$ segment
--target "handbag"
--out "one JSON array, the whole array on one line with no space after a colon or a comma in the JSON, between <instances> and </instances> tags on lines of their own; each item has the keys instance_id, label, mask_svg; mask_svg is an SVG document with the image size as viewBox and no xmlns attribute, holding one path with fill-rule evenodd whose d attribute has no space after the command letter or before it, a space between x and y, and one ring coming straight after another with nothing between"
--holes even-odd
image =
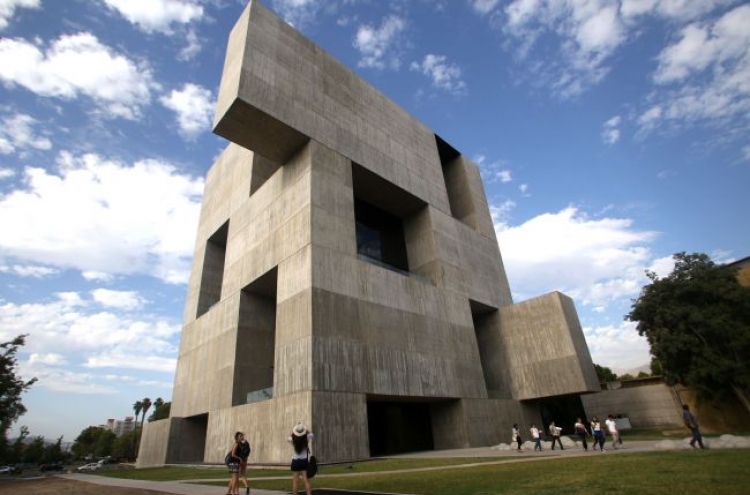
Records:
<instances>
[{"instance_id":1,"label":"handbag","mask_svg":"<svg viewBox=\"0 0 750 495\"><path fill-rule=\"evenodd\" d=\"M316 458L314 455L310 455L308 449L308 459L306 471L307 478L310 479L314 478L318 471L318 467Z\"/></svg>"}]
</instances>

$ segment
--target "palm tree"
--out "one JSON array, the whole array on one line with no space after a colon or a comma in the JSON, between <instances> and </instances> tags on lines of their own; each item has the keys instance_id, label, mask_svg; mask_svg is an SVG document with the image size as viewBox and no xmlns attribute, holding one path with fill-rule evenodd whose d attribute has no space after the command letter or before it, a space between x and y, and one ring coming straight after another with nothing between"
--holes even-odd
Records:
<instances>
[{"instance_id":1,"label":"palm tree","mask_svg":"<svg viewBox=\"0 0 750 495\"><path fill-rule=\"evenodd\" d=\"M152 415L149 419L149 421L152 421L153 416L154 416L164 404L163 398L159 397L153 403L155 410L154 408L154 412Z\"/></svg>"},{"instance_id":2,"label":"palm tree","mask_svg":"<svg viewBox=\"0 0 750 495\"><path fill-rule=\"evenodd\" d=\"M142 431L146 415L152 404L150 398L145 398L141 400L142 408L142 414L141 429Z\"/></svg>"},{"instance_id":3,"label":"palm tree","mask_svg":"<svg viewBox=\"0 0 750 495\"><path fill-rule=\"evenodd\" d=\"M137 433L138 429L138 417L143 407L142 401L138 401L133 404L133 409L135 413L135 417L134 434L135 441L133 445L133 451L134 449L133 455L134 459L137 455L137 441L138 437Z\"/></svg>"},{"instance_id":4,"label":"palm tree","mask_svg":"<svg viewBox=\"0 0 750 495\"><path fill-rule=\"evenodd\" d=\"M150 398L145 398L134 404L134 410L136 405L140 405L140 411L142 414L141 427L141 431L136 434L136 458L140 442L140 439L142 435L143 423L145 419L145 415L152 404ZM136 427L137 425L137 413L136 411Z\"/></svg>"}]
</instances>

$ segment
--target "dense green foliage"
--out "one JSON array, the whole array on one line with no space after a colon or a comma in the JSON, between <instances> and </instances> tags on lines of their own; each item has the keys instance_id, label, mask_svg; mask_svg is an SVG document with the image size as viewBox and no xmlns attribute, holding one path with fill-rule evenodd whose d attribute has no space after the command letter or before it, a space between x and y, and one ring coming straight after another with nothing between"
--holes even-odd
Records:
<instances>
[{"instance_id":1,"label":"dense green foliage","mask_svg":"<svg viewBox=\"0 0 750 495\"><path fill-rule=\"evenodd\" d=\"M117 437L111 430L101 427L90 426L83 430L75 440L72 450L77 458L84 458L88 456L99 457L103 457L111 454Z\"/></svg>"},{"instance_id":2,"label":"dense green foliage","mask_svg":"<svg viewBox=\"0 0 750 495\"><path fill-rule=\"evenodd\" d=\"M11 341L0 344L0 461L4 462L7 458L12 457L13 450L8 443L7 433L10 428L26 410L21 399L21 394L33 385L37 381L36 377L24 382L17 374L17 363L16 354L19 348L25 344L25 335L20 335Z\"/></svg>"},{"instance_id":3,"label":"dense green foliage","mask_svg":"<svg viewBox=\"0 0 750 495\"><path fill-rule=\"evenodd\" d=\"M148 417L148 421L151 422L159 420L168 418L170 414L171 402L164 402L162 398L157 398L154 402L154 410L150 416Z\"/></svg>"},{"instance_id":4,"label":"dense green foliage","mask_svg":"<svg viewBox=\"0 0 750 495\"><path fill-rule=\"evenodd\" d=\"M668 384L680 383L698 390L699 398L715 400L733 393L749 408L745 392L750 385L750 289L740 285L732 269L714 264L706 254L674 254L675 266L671 274L661 279L653 272L647 273L651 283L642 288L640 295L633 303L626 319L637 323L638 333L648 339L651 353L658 361Z\"/></svg>"},{"instance_id":5,"label":"dense green foliage","mask_svg":"<svg viewBox=\"0 0 750 495\"><path fill-rule=\"evenodd\" d=\"M611 382L617 380L617 376L610 368L601 366L597 364L594 364L595 370L598 378L601 383Z\"/></svg>"},{"instance_id":6,"label":"dense green foliage","mask_svg":"<svg viewBox=\"0 0 750 495\"><path fill-rule=\"evenodd\" d=\"M133 459L135 450L136 438L137 432L134 430L129 432L124 433L113 442L111 455L118 459Z\"/></svg>"}]
</instances>

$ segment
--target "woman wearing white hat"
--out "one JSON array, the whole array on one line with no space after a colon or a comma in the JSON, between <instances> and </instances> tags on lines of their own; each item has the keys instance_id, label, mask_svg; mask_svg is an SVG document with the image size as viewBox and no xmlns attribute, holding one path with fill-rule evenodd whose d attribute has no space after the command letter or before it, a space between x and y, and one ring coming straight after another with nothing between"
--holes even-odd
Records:
<instances>
[{"instance_id":1,"label":"woman wearing white hat","mask_svg":"<svg viewBox=\"0 0 750 495\"><path fill-rule=\"evenodd\" d=\"M288 437L288 441L293 445L293 453L291 462L292 480L292 494L298 493L299 479L301 477L305 485L306 495L311 495L311 490L310 481L307 476L308 457L311 455L310 446L314 437L313 433L309 431L301 421L292 429L292 434Z\"/></svg>"}]
</instances>

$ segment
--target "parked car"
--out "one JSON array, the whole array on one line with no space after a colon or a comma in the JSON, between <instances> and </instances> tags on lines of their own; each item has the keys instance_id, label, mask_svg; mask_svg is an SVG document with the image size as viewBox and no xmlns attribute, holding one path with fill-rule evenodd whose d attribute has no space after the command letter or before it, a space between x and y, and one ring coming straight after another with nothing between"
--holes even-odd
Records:
<instances>
[{"instance_id":1,"label":"parked car","mask_svg":"<svg viewBox=\"0 0 750 495\"><path fill-rule=\"evenodd\" d=\"M7 465L5 466L0 466L0 475L4 475L19 474L21 473L21 469L17 466L11 465Z\"/></svg>"},{"instance_id":2,"label":"parked car","mask_svg":"<svg viewBox=\"0 0 750 495\"><path fill-rule=\"evenodd\" d=\"M64 466L62 464L58 463L50 463L46 464L42 464L39 468L40 472L57 471L62 471L64 470Z\"/></svg>"},{"instance_id":3,"label":"parked car","mask_svg":"<svg viewBox=\"0 0 750 495\"><path fill-rule=\"evenodd\" d=\"M76 471L81 472L91 471L95 471L101 468L101 465L97 463L90 463L83 465L76 468Z\"/></svg>"}]
</instances>

